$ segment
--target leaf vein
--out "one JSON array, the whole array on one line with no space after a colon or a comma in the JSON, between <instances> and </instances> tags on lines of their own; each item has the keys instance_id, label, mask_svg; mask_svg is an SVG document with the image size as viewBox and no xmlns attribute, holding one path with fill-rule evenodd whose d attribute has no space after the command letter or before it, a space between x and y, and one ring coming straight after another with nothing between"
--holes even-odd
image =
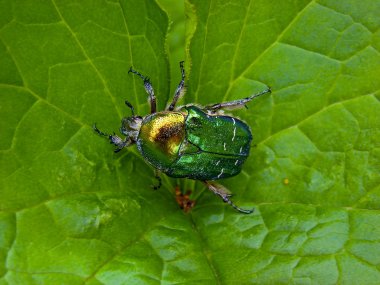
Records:
<instances>
[{"instance_id":1,"label":"leaf vein","mask_svg":"<svg viewBox=\"0 0 380 285\"><path fill-rule=\"evenodd\" d=\"M122 113L117 104L116 105L116 100L109 88L107 82L104 77L88 54L87 53L84 47L78 38L76 34L69 25L64 18L55 2L55 0L51 0L53 5L57 12L63 23L66 27L73 37L73 38L78 45L83 54L88 61L103 84L104 87L107 94L109 95L112 102L120 118L122 117Z\"/></svg>"}]
</instances>

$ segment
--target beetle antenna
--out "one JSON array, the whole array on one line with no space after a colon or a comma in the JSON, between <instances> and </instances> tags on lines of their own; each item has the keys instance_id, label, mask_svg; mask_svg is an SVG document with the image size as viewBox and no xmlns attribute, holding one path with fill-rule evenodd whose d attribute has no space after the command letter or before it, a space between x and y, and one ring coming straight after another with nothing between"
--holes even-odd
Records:
<instances>
[{"instance_id":1,"label":"beetle antenna","mask_svg":"<svg viewBox=\"0 0 380 285\"><path fill-rule=\"evenodd\" d=\"M130 108L132 113L133 118L135 116L134 109L134 108L130 102L126 100L125 102L126 106Z\"/></svg>"}]
</instances>

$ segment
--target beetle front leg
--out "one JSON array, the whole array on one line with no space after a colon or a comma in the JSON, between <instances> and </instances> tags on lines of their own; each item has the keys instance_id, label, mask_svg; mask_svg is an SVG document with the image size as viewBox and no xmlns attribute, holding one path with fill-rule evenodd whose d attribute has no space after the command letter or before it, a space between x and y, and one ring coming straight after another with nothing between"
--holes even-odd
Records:
<instances>
[{"instance_id":1,"label":"beetle front leg","mask_svg":"<svg viewBox=\"0 0 380 285\"><path fill-rule=\"evenodd\" d=\"M128 73L132 72L132 73L137 75L143 80L144 86L145 89L149 96L149 100L151 109L151 114L154 113L156 113L156 98L154 94L154 91L153 87L150 82L149 78L144 76L140 73L137 71L132 69L132 67L131 66L128 72Z\"/></svg>"},{"instance_id":2,"label":"beetle front leg","mask_svg":"<svg viewBox=\"0 0 380 285\"><path fill-rule=\"evenodd\" d=\"M253 212L255 210L249 210L243 209L235 205L230 199L231 195L232 196L228 190L223 186L214 182L204 181L203 180L204 183L208 188L210 190L215 194L221 198L224 202L229 204L231 206L238 211L242 213L249 214Z\"/></svg>"},{"instance_id":3,"label":"beetle front leg","mask_svg":"<svg viewBox=\"0 0 380 285\"><path fill-rule=\"evenodd\" d=\"M167 110L172 111L173 111L178 100L185 92L185 87L184 83L185 79L185 72L183 64L185 62L183 61L180 62L180 67L182 78L176 90L172 101Z\"/></svg>"},{"instance_id":4,"label":"beetle front leg","mask_svg":"<svg viewBox=\"0 0 380 285\"><path fill-rule=\"evenodd\" d=\"M96 124L94 124L93 127L94 131L101 136L106 137L109 139L110 143L115 145L117 148L113 151L116 153L118 152L125 147L129 145L129 141L126 140L128 139L124 139L124 140L118 136L114 134L112 135L107 134L99 130L96 126Z\"/></svg>"},{"instance_id":5,"label":"beetle front leg","mask_svg":"<svg viewBox=\"0 0 380 285\"><path fill-rule=\"evenodd\" d=\"M228 109L232 109L241 107L245 106L245 104L258 97L265 94L270 93L271 93L271 88L269 87L266 89L258 93L242 99L227 102L219 103L211 105L204 106L204 110L214 113L221 109L225 108Z\"/></svg>"}]
</instances>

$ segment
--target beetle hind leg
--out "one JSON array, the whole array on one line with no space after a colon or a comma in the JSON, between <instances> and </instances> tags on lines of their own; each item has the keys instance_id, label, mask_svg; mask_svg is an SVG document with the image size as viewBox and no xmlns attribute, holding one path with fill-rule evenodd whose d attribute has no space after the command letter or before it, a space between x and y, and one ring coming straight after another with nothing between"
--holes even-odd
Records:
<instances>
[{"instance_id":1,"label":"beetle hind leg","mask_svg":"<svg viewBox=\"0 0 380 285\"><path fill-rule=\"evenodd\" d=\"M219 184L212 182L207 181L203 181L204 183L208 188L211 191L218 196L226 203L233 207L233 208L239 212L246 214L248 214L253 213L254 209L251 210L243 209L235 205L230 199L231 195L232 196L227 189L223 186Z\"/></svg>"},{"instance_id":2,"label":"beetle hind leg","mask_svg":"<svg viewBox=\"0 0 380 285\"><path fill-rule=\"evenodd\" d=\"M93 130L99 135L108 138L111 144L114 144L117 148L113 151L116 153L118 152L125 147L128 146L128 141L126 140L124 140L118 136L114 134L113 135L107 134L101 131L97 128L96 124L93 125Z\"/></svg>"},{"instance_id":3,"label":"beetle hind leg","mask_svg":"<svg viewBox=\"0 0 380 285\"><path fill-rule=\"evenodd\" d=\"M265 94L270 93L272 92L270 87L268 85L267 89L264 90L258 93L257 93L245 98L231 101L227 102L224 102L211 105L204 106L204 110L209 111L213 113L217 112L218 110L225 109L229 109L240 108L244 106L246 107L246 105L245 104L258 97Z\"/></svg>"}]
</instances>

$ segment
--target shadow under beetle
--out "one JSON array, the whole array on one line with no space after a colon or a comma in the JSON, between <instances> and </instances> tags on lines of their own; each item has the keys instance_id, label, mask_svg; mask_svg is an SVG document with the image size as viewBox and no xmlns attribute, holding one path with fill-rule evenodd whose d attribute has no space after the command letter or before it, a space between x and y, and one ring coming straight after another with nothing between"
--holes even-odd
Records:
<instances>
[{"instance_id":1,"label":"shadow under beetle","mask_svg":"<svg viewBox=\"0 0 380 285\"><path fill-rule=\"evenodd\" d=\"M132 73L140 77L143 81L144 87L149 96L150 108L150 114L143 117L135 115L133 106L126 100L125 104L130 108L132 115L121 120L120 132L127 137L123 139L115 134L111 135L101 132L94 123L93 129L100 135L108 138L116 147L115 152L135 144L145 160L155 168L156 177L159 183L154 189L158 189L161 185L161 180L159 176L160 171L171 177L180 178L187 178L202 181L210 190L239 212L250 214L254 211L239 208L230 200L231 194L225 187L212 181L234 176L240 173L242 166L249 154L252 135L249 126L243 121L231 116L219 115L218 111L225 109L232 109L242 107L256 97L271 92L269 87L263 91L243 99L209 105L203 107L191 104L175 108L177 101L185 92L184 79L185 81L185 73L182 61L180 63L182 78L176 90L172 101L165 111L156 112L156 99L153 88L149 79L131 68L128 73Z\"/></svg>"}]
</instances>

